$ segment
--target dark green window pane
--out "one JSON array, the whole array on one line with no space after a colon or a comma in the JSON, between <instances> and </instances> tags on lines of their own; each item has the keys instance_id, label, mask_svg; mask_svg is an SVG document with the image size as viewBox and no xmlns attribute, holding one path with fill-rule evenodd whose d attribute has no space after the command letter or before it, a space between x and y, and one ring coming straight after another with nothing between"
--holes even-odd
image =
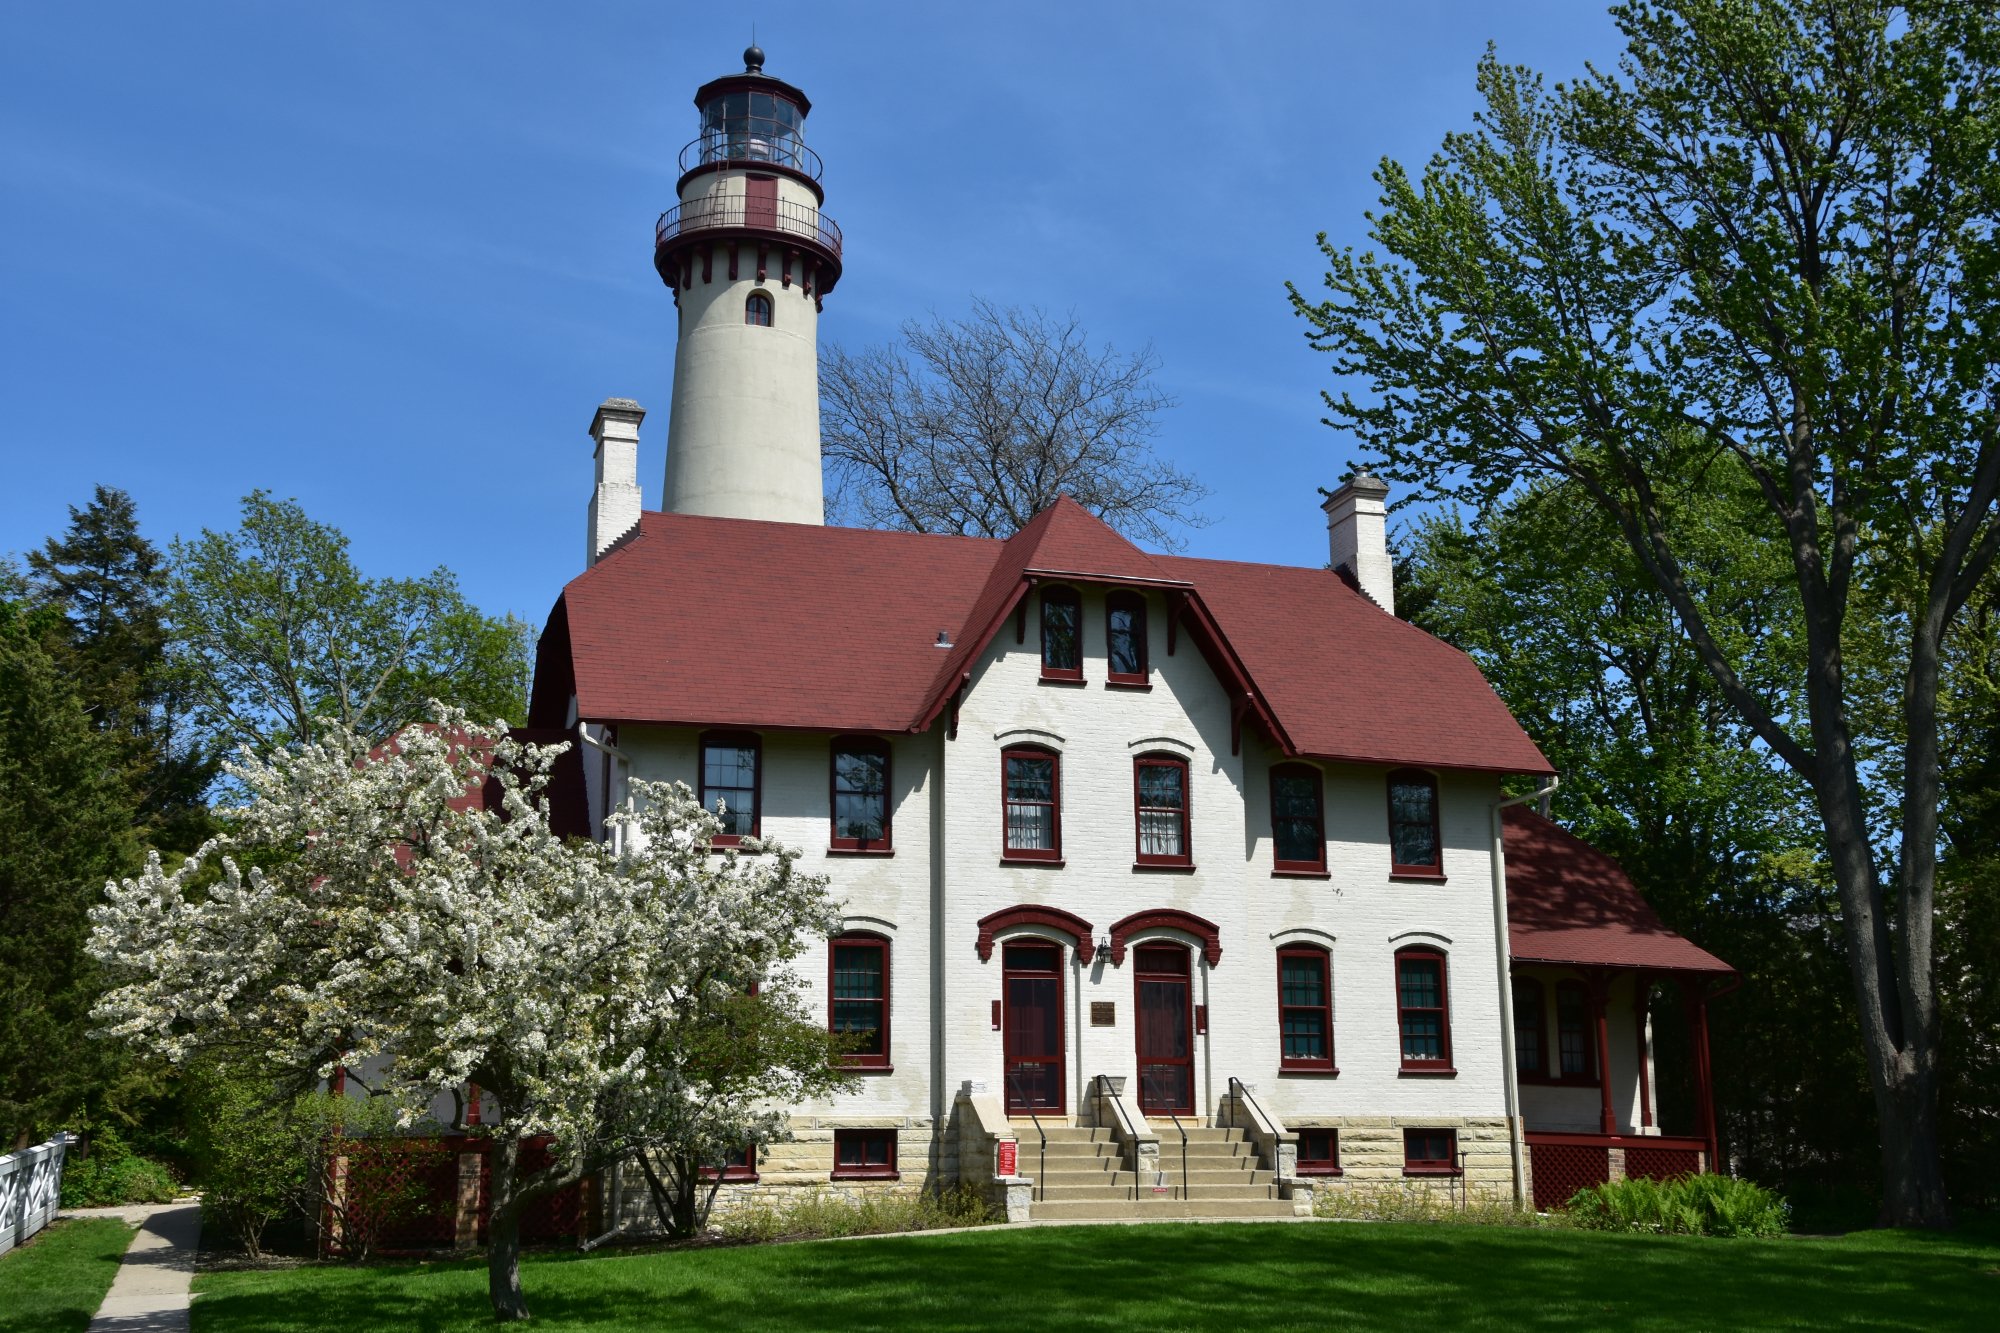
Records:
<instances>
[{"instance_id":1,"label":"dark green window pane","mask_svg":"<svg viewBox=\"0 0 2000 1333\"><path fill-rule=\"evenodd\" d=\"M1045 595L1042 604L1042 646L1044 667L1058 670L1077 670L1080 666L1078 637L1079 604L1069 598Z\"/></svg>"}]
</instances>

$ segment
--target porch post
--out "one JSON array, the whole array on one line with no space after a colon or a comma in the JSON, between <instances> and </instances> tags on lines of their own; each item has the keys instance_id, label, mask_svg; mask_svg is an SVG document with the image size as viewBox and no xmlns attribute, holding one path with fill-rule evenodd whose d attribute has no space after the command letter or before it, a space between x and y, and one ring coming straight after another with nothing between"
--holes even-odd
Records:
<instances>
[{"instance_id":1,"label":"porch post","mask_svg":"<svg viewBox=\"0 0 2000 1333\"><path fill-rule=\"evenodd\" d=\"M1634 999L1636 1035L1635 1048L1637 1054L1641 1129L1651 1128L1654 1124L1650 1098L1650 1081L1649 1074L1650 1054L1648 1037L1649 997L1651 980L1644 972L1634 972Z\"/></svg>"},{"instance_id":2,"label":"porch post","mask_svg":"<svg viewBox=\"0 0 2000 1333\"><path fill-rule=\"evenodd\" d=\"M1616 1129L1610 1084L1607 1004L1608 982L1603 973L1593 973L1587 983L1587 994L1595 1034L1596 1058L1600 1096L1600 1132L1606 1135L1614 1134Z\"/></svg>"},{"instance_id":3,"label":"porch post","mask_svg":"<svg viewBox=\"0 0 2000 1333\"><path fill-rule=\"evenodd\" d=\"M1707 995L1704 989L1695 989L1693 997L1692 1021L1696 1063L1698 1115L1706 1150L1705 1170L1719 1174L1717 1135L1712 1096L1712 1072L1707 1019Z\"/></svg>"}]
</instances>

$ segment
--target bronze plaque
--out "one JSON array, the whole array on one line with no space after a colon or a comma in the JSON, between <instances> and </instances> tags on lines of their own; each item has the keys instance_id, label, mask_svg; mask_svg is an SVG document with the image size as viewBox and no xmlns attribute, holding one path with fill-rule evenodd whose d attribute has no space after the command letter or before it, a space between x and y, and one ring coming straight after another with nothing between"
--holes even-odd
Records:
<instances>
[{"instance_id":1,"label":"bronze plaque","mask_svg":"<svg viewBox=\"0 0 2000 1333\"><path fill-rule=\"evenodd\" d=\"M1108 1027L1115 1026L1115 1002L1091 1002L1090 1007L1090 1019L1092 1027Z\"/></svg>"}]
</instances>

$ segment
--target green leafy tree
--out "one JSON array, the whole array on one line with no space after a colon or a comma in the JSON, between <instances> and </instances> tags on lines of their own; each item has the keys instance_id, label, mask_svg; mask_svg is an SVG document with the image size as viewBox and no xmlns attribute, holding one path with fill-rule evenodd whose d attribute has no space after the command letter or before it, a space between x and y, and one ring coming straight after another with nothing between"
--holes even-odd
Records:
<instances>
[{"instance_id":1,"label":"green leafy tree","mask_svg":"<svg viewBox=\"0 0 2000 1333\"><path fill-rule=\"evenodd\" d=\"M1384 161L1370 235L1388 258L1320 242L1330 265L1323 302L1291 294L1312 340L1367 391L1328 395L1331 423L1357 433L1378 470L1433 495L1483 504L1534 478L1561 478L1591 500L1652 580L1737 719L1810 791L1839 915L1879 1128L1885 1221L1940 1226L1948 1217L1939 1152L1939 1020L1933 946L1941 742L1939 684L1956 620L2000 551L2000 434L1994 366L2000 363L2000 26L1989 7L1939 0L1897 6L1865 0L1637 0L1611 10L1628 46L1617 68L1548 92L1539 76L1488 56L1478 70L1485 106L1473 131L1451 134L1418 179ZM1754 545L1784 552L1785 576L1769 590L1798 635L1760 636L1690 575L1685 517L1722 459L1755 487ZM1849 659L1860 647L1894 668L1879 673Z\"/></svg>"},{"instance_id":2,"label":"green leafy tree","mask_svg":"<svg viewBox=\"0 0 2000 1333\"><path fill-rule=\"evenodd\" d=\"M368 579L353 565L345 535L308 517L296 500L275 501L259 490L244 498L239 528L173 543L169 603L175 676L200 722L219 741L265 753L289 743L313 741L337 726L378 741L426 714L429 699L463 707L475 717L518 721L525 715L529 628L517 619L485 617L460 594L454 575L442 567L419 579Z\"/></svg>"}]
</instances>

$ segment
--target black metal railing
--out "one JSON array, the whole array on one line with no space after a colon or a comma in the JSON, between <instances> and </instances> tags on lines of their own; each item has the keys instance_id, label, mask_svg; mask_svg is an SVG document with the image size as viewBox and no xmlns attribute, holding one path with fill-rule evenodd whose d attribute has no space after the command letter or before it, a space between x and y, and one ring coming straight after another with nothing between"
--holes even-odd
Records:
<instances>
[{"instance_id":1,"label":"black metal railing","mask_svg":"<svg viewBox=\"0 0 2000 1333\"><path fill-rule=\"evenodd\" d=\"M722 125L706 130L680 150L679 168L683 174L699 166L715 164L731 165L738 164L776 166L798 172L817 182L822 178L822 160L798 136L797 127L779 121L752 117L732 118Z\"/></svg>"},{"instance_id":2,"label":"black metal railing","mask_svg":"<svg viewBox=\"0 0 2000 1333\"><path fill-rule=\"evenodd\" d=\"M1028 1114L1040 1137L1040 1154L1035 1181L1035 1198L1046 1199L1046 1159L1047 1135L1033 1108L1028 1108Z\"/></svg>"},{"instance_id":3,"label":"black metal railing","mask_svg":"<svg viewBox=\"0 0 2000 1333\"><path fill-rule=\"evenodd\" d=\"M1181 1197L1184 1202L1190 1198L1190 1185L1188 1173L1188 1160L1187 1156L1188 1142L1187 1130L1178 1119L1178 1115L1170 1111L1169 1116L1180 1135L1181 1143L1181 1165L1182 1169L1181 1188Z\"/></svg>"},{"instance_id":4,"label":"black metal railing","mask_svg":"<svg viewBox=\"0 0 2000 1333\"><path fill-rule=\"evenodd\" d=\"M771 231L813 242L839 259L842 249L842 235L838 226L820 210L789 199L752 199L744 195L722 194L690 200L662 214L656 225L656 247L688 234L713 229L743 229Z\"/></svg>"}]
</instances>

